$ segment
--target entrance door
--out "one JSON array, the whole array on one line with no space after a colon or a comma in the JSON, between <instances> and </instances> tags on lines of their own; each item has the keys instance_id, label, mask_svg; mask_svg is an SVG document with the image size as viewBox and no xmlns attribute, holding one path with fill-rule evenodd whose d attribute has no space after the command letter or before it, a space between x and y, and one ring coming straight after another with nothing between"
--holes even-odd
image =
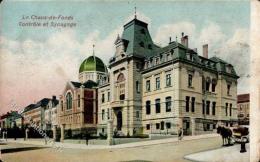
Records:
<instances>
[{"instance_id":1,"label":"entrance door","mask_svg":"<svg viewBox=\"0 0 260 162\"><path fill-rule=\"evenodd\" d=\"M121 131L122 127L122 112L120 111L118 111L117 116L117 130L120 131Z\"/></svg>"}]
</instances>

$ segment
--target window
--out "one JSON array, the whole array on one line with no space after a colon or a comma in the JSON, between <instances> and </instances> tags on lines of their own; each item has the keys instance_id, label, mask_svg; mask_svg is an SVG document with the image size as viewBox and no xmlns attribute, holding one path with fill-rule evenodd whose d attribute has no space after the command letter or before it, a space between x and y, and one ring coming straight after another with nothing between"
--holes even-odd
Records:
<instances>
[{"instance_id":1,"label":"window","mask_svg":"<svg viewBox=\"0 0 260 162\"><path fill-rule=\"evenodd\" d=\"M139 111L136 111L136 118L140 118L140 116Z\"/></svg>"},{"instance_id":2,"label":"window","mask_svg":"<svg viewBox=\"0 0 260 162\"><path fill-rule=\"evenodd\" d=\"M194 112L195 112L195 97L192 97L191 104L191 111Z\"/></svg>"},{"instance_id":3,"label":"window","mask_svg":"<svg viewBox=\"0 0 260 162\"><path fill-rule=\"evenodd\" d=\"M146 30L142 29L140 30L142 34L145 34L145 31Z\"/></svg>"},{"instance_id":4,"label":"window","mask_svg":"<svg viewBox=\"0 0 260 162\"><path fill-rule=\"evenodd\" d=\"M212 79L212 92L215 92L216 85L217 83L216 79Z\"/></svg>"},{"instance_id":5,"label":"window","mask_svg":"<svg viewBox=\"0 0 260 162\"><path fill-rule=\"evenodd\" d=\"M155 101L156 113L160 113L160 99L156 99Z\"/></svg>"},{"instance_id":6,"label":"window","mask_svg":"<svg viewBox=\"0 0 260 162\"><path fill-rule=\"evenodd\" d=\"M232 116L232 104L230 104L230 116Z\"/></svg>"},{"instance_id":7,"label":"window","mask_svg":"<svg viewBox=\"0 0 260 162\"><path fill-rule=\"evenodd\" d=\"M144 47L144 42L140 42L139 45L142 47Z\"/></svg>"},{"instance_id":8,"label":"window","mask_svg":"<svg viewBox=\"0 0 260 162\"><path fill-rule=\"evenodd\" d=\"M226 103L225 112L226 116L228 116L228 103Z\"/></svg>"},{"instance_id":9,"label":"window","mask_svg":"<svg viewBox=\"0 0 260 162\"><path fill-rule=\"evenodd\" d=\"M160 77L157 77L156 80L156 90L159 90L160 88Z\"/></svg>"},{"instance_id":10,"label":"window","mask_svg":"<svg viewBox=\"0 0 260 162\"><path fill-rule=\"evenodd\" d=\"M171 58L170 54L167 54L167 60L168 62Z\"/></svg>"},{"instance_id":11,"label":"window","mask_svg":"<svg viewBox=\"0 0 260 162\"><path fill-rule=\"evenodd\" d=\"M72 109L72 96L70 92L68 92L66 96L67 108L67 110Z\"/></svg>"},{"instance_id":12,"label":"window","mask_svg":"<svg viewBox=\"0 0 260 162\"><path fill-rule=\"evenodd\" d=\"M209 115L210 113L210 101L207 101L206 104L206 114Z\"/></svg>"},{"instance_id":13,"label":"window","mask_svg":"<svg viewBox=\"0 0 260 162\"><path fill-rule=\"evenodd\" d=\"M136 81L136 92L139 93L140 93L140 88L139 81Z\"/></svg>"},{"instance_id":14,"label":"window","mask_svg":"<svg viewBox=\"0 0 260 162\"><path fill-rule=\"evenodd\" d=\"M171 123L169 122L166 123L166 128L169 129L171 128Z\"/></svg>"},{"instance_id":15,"label":"window","mask_svg":"<svg viewBox=\"0 0 260 162\"><path fill-rule=\"evenodd\" d=\"M146 113L148 116L151 112L151 102L150 101L146 101Z\"/></svg>"},{"instance_id":16,"label":"window","mask_svg":"<svg viewBox=\"0 0 260 162\"><path fill-rule=\"evenodd\" d=\"M165 105L166 103L166 112L170 112L171 110L171 104L172 100L171 102L171 97L166 97L165 101L166 99Z\"/></svg>"},{"instance_id":17,"label":"window","mask_svg":"<svg viewBox=\"0 0 260 162\"><path fill-rule=\"evenodd\" d=\"M212 115L215 115L216 106L216 102L212 102Z\"/></svg>"},{"instance_id":18,"label":"window","mask_svg":"<svg viewBox=\"0 0 260 162\"><path fill-rule=\"evenodd\" d=\"M105 116L105 110L102 110L102 120L104 120Z\"/></svg>"},{"instance_id":19,"label":"window","mask_svg":"<svg viewBox=\"0 0 260 162\"><path fill-rule=\"evenodd\" d=\"M61 101L61 111L63 111L63 101Z\"/></svg>"},{"instance_id":20,"label":"window","mask_svg":"<svg viewBox=\"0 0 260 162\"><path fill-rule=\"evenodd\" d=\"M192 87L192 79L193 77L190 73L188 76L188 87Z\"/></svg>"},{"instance_id":21,"label":"window","mask_svg":"<svg viewBox=\"0 0 260 162\"><path fill-rule=\"evenodd\" d=\"M155 65L159 64L159 58L156 58L155 61Z\"/></svg>"},{"instance_id":22,"label":"window","mask_svg":"<svg viewBox=\"0 0 260 162\"><path fill-rule=\"evenodd\" d=\"M160 129L160 124L158 123L156 123L156 129Z\"/></svg>"},{"instance_id":23,"label":"window","mask_svg":"<svg viewBox=\"0 0 260 162\"><path fill-rule=\"evenodd\" d=\"M108 92L107 95L107 101L110 101L110 92Z\"/></svg>"},{"instance_id":24,"label":"window","mask_svg":"<svg viewBox=\"0 0 260 162\"><path fill-rule=\"evenodd\" d=\"M107 118L110 119L110 111L108 107L107 112Z\"/></svg>"},{"instance_id":25,"label":"window","mask_svg":"<svg viewBox=\"0 0 260 162\"><path fill-rule=\"evenodd\" d=\"M105 101L105 96L103 92L102 97L102 103L106 102Z\"/></svg>"},{"instance_id":26,"label":"window","mask_svg":"<svg viewBox=\"0 0 260 162\"><path fill-rule=\"evenodd\" d=\"M171 85L171 74L167 74L166 77L166 87L172 86Z\"/></svg>"},{"instance_id":27,"label":"window","mask_svg":"<svg viewBox=\"0 0 260 162\"><path fill-rule=\"evenodd\" d=\"M205 102L206 101L202 100L202 114L205 114Z\"/></svg>"},{"instance_id":28,"label":"window","mask_svg":"<svg viewBox=\"0 0 260 162\"><path fill-rule=\"evenodd\" d=\"M78 95L78 107L80 107L80 95Z\"/></svg>"},{"instance_id":29,"label":"window","mask_svg":"<svg viewBox=\"0 0 260 162\"><path fill-rule=\"evenodd\" d=\"M162 121L161 124L161 130L164 130L164 121Z\"/></svg>"},{"instance_id":30,"label":"window","mask_svg":"<svg viewBox=\"0 0 260 162\"><path fill-rule=\"evenodd\" d=\"M227 95L231 95L230 94L231 85L229 83L227 86Z\"/></svg>"},{"instance_id":31,"label":"window","mask_svg":"<svg viewBox=\"0 0 260 162\"><path fill-rule=\"evenodd\" d=\"M150 80L147 80L146 83L146 90L148 93L151 89L150 88Z\"/></svg>"},{"instance_id":32,"label":"window","mask_svg":"<svg viewBox=\"0 0 260 162\"><path fill-rule=\"evenodd\" d=\"M206 90L208 93L210 85L210 80L208 78L206 81Z\"/></svg>"},{"instance_id":33,"label":"window","mask_svg":"<svg viewBox=\"0 0 260 162\"><path fill-rule=\"evenodd\" d=\"M186 96L186 112L189 112L189 101L190 97L188 96Z\"/></svg>"},{"instance_id":34,"label":"window","mask_svg":"<svg viewBox=\"0 0 260 162\"><path fill-rule=\"evenodd\" d=\"M146 124L146 130L150 130L150 124Z\"/></svg>"}]
</instances>

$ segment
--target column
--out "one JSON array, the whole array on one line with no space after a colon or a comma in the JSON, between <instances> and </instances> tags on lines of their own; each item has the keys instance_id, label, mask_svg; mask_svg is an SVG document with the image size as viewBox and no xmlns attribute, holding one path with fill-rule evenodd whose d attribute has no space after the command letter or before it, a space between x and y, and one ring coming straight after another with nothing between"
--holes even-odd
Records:
<instances>
[{"instance_id":1,"label":"column","mask_svg":"<svg viewBox=\"0 0 260 162\"><path fill-rule=\"evenodd\" d=\"M62 124L61 127L61 135L60 142L63 142L64 140L64 124Z\"/></svg>"},{"instance_id":2,"label":"column","mask_svg":"<svg viewBox=\"0 0 260 162\"><path fill-rule=\"evenodd\" d=\"M29 139L28 138L28 130L29 132L28 128L26 128L25 133L25 140Z\"/></svg>"},{"instance_id":3,"label":"column","mask_svg":"<svg viewBox=\"0 0 260 162\"><path fill-rule=\"evenodd\" d=\"M107 141L108 145L113 145L113 120L111 119L109 119L107 123Z\"/></svg>"},{"instance_id":4,"label":"column","mask_svg":"<svg viewBox=\"0 0 260 162\"><path fill-rule=\"evenodd\" d=\"M53 128L53 140L55 143L56 139L56 125L54 125Z\"/></svg>"},{"instance_id":5,"label":"column","mask_svg":"<svg viewBox=\"0 0 260 162\"><path fill-rule=\"evenodd\" d=\"M195 134L195 118L193 117L190 118L191 128L191 135L194 136Z\"/></svg>"}]
</instances>

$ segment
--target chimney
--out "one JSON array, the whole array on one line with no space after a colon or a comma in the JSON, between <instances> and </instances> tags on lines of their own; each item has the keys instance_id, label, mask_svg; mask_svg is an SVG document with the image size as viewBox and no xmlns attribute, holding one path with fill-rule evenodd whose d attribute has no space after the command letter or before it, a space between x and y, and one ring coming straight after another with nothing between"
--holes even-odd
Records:
<instances>
[{"instance_id":1,"label":"chimney","mask_svg":"<svg viewBox=\"0 0 260 162\"><path fill-rule=\"evenodd\" d=\"M171 37L169 37L169 45L171 42Z\"/></svg>"},{"instance_id":2,"label":"chimney","mask_svg":"<svg viewBox=\"0 0 260 162\"><path fill-rule=\"evenodd\" d=\"M56 100L56 96L52 96L52 100Z\"/></svg>"},{"instance_id":3,"label":"chimney","mask_svg":"<svg viewBox=\"0 0 260 162\"><path fill-rule=\"evenodd\" d=\"M204 44L203 47L203 57L208 58L208 44Z\"/></svg>"},{"instance_id":4,"label":"chimney","mask_svg":"<svg viewBox=\"0 0 260 162\"><path fill-rule=\"evenodd\" d=\"M197 53L197 48L194 48L193 51Z\"/></svg>"},{"instance_id":5,"label":"chimney","mask_svg":"<svg viewBox=\"0 0 260 162\"><path fill-rule=\"evenodd\" d=\"M188 47L188 35L183 36L183 34L182 32L181 44L187 47Z\"/></svg>"}]
</instances>

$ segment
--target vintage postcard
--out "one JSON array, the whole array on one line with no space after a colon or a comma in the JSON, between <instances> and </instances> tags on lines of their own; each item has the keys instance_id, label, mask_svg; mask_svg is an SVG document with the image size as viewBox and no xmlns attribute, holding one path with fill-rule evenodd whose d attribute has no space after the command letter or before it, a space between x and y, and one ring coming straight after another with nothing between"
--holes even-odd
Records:
<instances>
[{"instance_id":1,"label":"vintage postcard","mask_svg":"<svg viewBox=\"0 0 260 162\"><path fill-rule=\"evenodd\" d=\"M190 161L211 162L259 162L259 92L257 67L260 59L255 53L259 44L259 26L260 15L257 9L260 5L260 1L238 0L234 1L222 0L179 1L175 0L166 0L156 1L152 0L120 1L92 0L88 1L60 0L41 1L37 0L3 0L0 5L0 162L7 162L132 162L186 162Z\"/></svg>"}]
</instances>

